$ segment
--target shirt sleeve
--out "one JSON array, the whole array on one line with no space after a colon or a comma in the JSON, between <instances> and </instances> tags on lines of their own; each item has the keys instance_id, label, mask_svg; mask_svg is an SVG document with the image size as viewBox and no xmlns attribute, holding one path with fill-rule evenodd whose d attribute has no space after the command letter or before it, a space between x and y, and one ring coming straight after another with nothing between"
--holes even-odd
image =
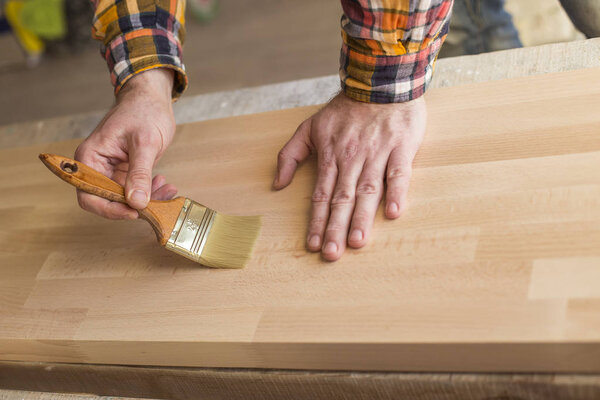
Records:
<instances>
[{"instance_id":1,"label":"shirt sleeve","mask_svg":"<svg viewBox=\"0 0 600 400\"><path fill-rule=\"evenodd\" d=\"M390 103L410 101L423 95L432 77L435 60L448 31L449 21L453 0L341 0L344 13L341 22L343 42L340 59L340 75L342 90L350 97L361 102Z\"/></svg>"},{"instance_id":2,"label":"shirt sleeve","mask_svg":"<svg viewBox=\"0 0 600 400\"><path fill-rule=\"evenodd\" d=\"M185 0L91 0L95 10L91 35L103 43L101 53L107 62L116 95L129 79L139 73L156 68L171 68L175 76L172 96L175 100L181 95L187 86L187 78L182 60L182 49L185 33L184 22Z\"/></svg>"}]
</instances>

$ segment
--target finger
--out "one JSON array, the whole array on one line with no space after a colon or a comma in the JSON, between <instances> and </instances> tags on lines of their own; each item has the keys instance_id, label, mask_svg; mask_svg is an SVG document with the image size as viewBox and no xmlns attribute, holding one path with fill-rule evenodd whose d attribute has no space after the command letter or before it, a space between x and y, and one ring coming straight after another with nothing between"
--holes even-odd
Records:
<instances>
[{"instance_id":1,"label":"finger","mask_svg":"<svg viewBox=\"0 0 600 400\"><path fill-rule=\"evenodd\" d=\"M152 169L158 152L158 148L150 144L143 144L141 145L130 145L129 162L129 169L125 184L126 199L130 207L137 209L144 209L150 199L152 176Z\"/></svg>"},{"instance_id":2,"label":"finger","mask_svg":"<svg viewBox=\"0 0 600 400\"><path fill-rule=\"evenodd\" d=\"M158 190L153 191L152 196L151 195L152 200L169 200L173 198L176 194L177 193L177 189L174 185L170 184L166 184L156 189Z\"/></svg>"},{"instance_id":3,"label":"finger","mask_svg":"<svg viewBox=\"0 0 600 400\"><path fill-rule=\"evenodd\" d=\"M359 176L363 166L363 161L355 160L344 165L341 165L336 184L330 205L330 214L324 237L324 244L322 250L322 254L325 259L329 261L334 261L340 258L346 247L347 237L355 202L356 187Z\"/></svg>"},{"instance_id":4,"label":"finger","mask_svg":"<svg viewBox=\"0 0 600 400\"><path fill-rule=\"evenodd\" d=\"M80 207L85 210L109 219L135 219L139 216L136 211L124 204L110 201L94 195L77 190L77 196Z\"/></svg>"},{"instance_id":5,"label":"finger","mask_svg":"<svg viewBox=\"0 0 600 400\"><path fill-rule=\"evenodd\" d=\"M164 176L160 175L156 175L152 180L151 190L153 193L161 187L165 185L166 183L166 179Z\"/></svg>"},{"instance_id":6,"label":"finger","mask_svg":"<svg viewBox=\"0 0 600 400\"><path fill-rule=\"evenodd\" d=\"M151 200L169 200L173 198L177 192L177 189L174 185L166 183L166 178L161 175L156 175L152 181L152 189Z\"/></svg>"},{"instance_id":7,"label":"finger","mask_svg":"<svg viewBox=\"0 0 600 400\"><path fill-rule=\"evenodd\" d=\"M126 179L129 168L129 164L125 162L122 162L117 165L113 167L112 175L109 177L113 180L118 183L122 186L125 186Z\"/></svg>"},{"instance_id":8,"label":"finger","mask_svg":"<svg viewBox=\"0 0 600 400\"><path fill-rule=\"evenodd\" d=\"M412 173L412 163L414 155L398 147L391 152L387 167L386 180L387 185L385 213L388 218L394 219L400 216L407 206L407 198L408 190Z\"/></svg>"},{"instance_id":9,"label":"finger","mask_svg":"<svg viewBox=\"0 0 600 400\"><path fill-rule=\"evenodd\" d=\"M78 202L81 208L103 217L111 219L136 219L138 216L137 212L126 205L116 202L112 202L103 198L77 190L77 196ZM81 144L76 150L74 157L77 160L93 168L99 172L108 176L111 171L109 160L99 154L94 150L99 146L88 139Z\"/></svg>"},{"instance_id":10,"label":"finger","mask_svg":"<svg viewBox=\"0 0 600 400\"><path fill-rule=\"evenodd\" d=\"M349 246L355 248L363 247L368 241L371 231L376 213L383 194L383 185L387 158L383 156L374 160L368 161L365 165L357 184L356 193L356 204L354 209L348 242Z\"/></svg>"},{"instance_id":11,"label":"finger","mask_svg":"<svg viewBox=\"0 0 600 400\"><path fill-rule=\"evenodd\" d=\"M318 173L311 201L311 217L309 222L307 238L307 248L311 251L320 251L322 246L322 240L329 216L329 205L335 185L337 177L337 168L332 150L326 149L318 154L317 158L318 166Z\"/></svg>"},{"instance_id":12,"label":"finger","mask_svg":"<svg viewBox=\"0 0 600 400\"><path fill-rule=\"evenodd\" d=\"M308 157L311 151L310 138L310 120L306 120L298 127L295 133L278 154L277 171L272 185L274 189L279 190L289 185L299 164Z\"/></svg>"}]
</instances>

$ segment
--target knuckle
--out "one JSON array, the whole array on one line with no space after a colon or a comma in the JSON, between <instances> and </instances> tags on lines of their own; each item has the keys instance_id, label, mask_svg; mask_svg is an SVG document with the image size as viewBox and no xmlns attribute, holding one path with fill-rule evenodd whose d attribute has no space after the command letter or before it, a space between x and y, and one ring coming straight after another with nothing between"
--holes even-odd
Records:
<instances>
[{"instance_id":1,"label":"knuckle","mask_svg":"<svg viewBox=\"0 0 600 400\"><path fill-rule=\"evenodd\" d=\"M282 149L278 152L277 157L278 161L283 161L287 159L288 158L286 153L284 149Z\"/></svg>"},{"instance_id":2,"label":"knuckle","mask_svg":"<svg viewBox=\"0 0 600 400\"><path fill-rule=\"evenodd\" d=\"M299 134L304 130L310 128L310 127L312 123L312 119L311 118L307 118L309 119L304 120L298 127L295 133L295 134Z\"/></svg>"},{"instance_id":3,"label":"knuckle","mask_svg":"<svg viewBox=\"0 0 600 400\"><path fill-rule=\"evenodd\" d=\"M105 218L112 219L123 219L124 216L122 215L116 210L112 207L111 203L107 203L103 206L102 210L102 214Z\"/></svg>"},{"instance_id":4,"label":"knuckle","mask_svg":"<svg viewBox=\"0 0 600 400\"><path fill-rule=\"evenodd\" d=\"M361 145L362 147L366 149L368 153L372 154L377 152L381 147L380 142L381 140L374 136L370 136L363 138Z\"/></svg>"},{"instance_id":5,"label":"knuckle","mask_svg":"<svg viewBox=\"0 0 600 400\"><path fill-rule=\"evenodd\" d=\"M151 178L151 174L149 170L143 169L133 169L135 170L130 170L128 173L128 180L132 182L145 182L150 180Z\"/></svg>"},{"instance_id":6,"label":"knuckle","mask_svg":"<svg viewBox=\"0 0 600 400\"><path fill-rule=\"evenodd\" d=\"M95 139L95 146L98 148L108 148L114 145L118 140L112 135L103 135Z\"/></svg>"},{"instance_id":7,"label":"knuckle","mask_svg":"<svg viewBox=\"0 0 600 400\"><path fill-rule=\"evenodd\" d=\"M102 213L100 214L107 218L114 219L115 216L110 206L110 203L105 203L101 208L100 212Z\"/></svg>"},{"instance_id":8,"label":"knuckle","mask_svg":"<svg viewBox=\"0 0 600 400\"><path fill-rule=\"evenodd\" d=\"M74 154L74 159L79 160L80 160L81 156L86 153L87 149L87 147L84 142L77 147Z\"/></svg>"},{"instance_id":9,"label":"knuckle","mask_svg":"<svg viewBox=\"0 0 600 400\"><path fill-rule=\"evenodd\" d=\"M330 196L328 192L320 188L317 188L313 193L311 199L312 203L324 203L329 202L330 198Z\"/></svg>"},{"instance_id":10,"label":"knuckle","mask_svg":"<svg viewBox=\"0 0 600 400\"><path fill-rule=\"evenodd\" d=\"M134 146L139 147L144 147L161 148L163 140L159 134L151 134L147 135L139 134L134 134L131 139Z\"/></svg>"},{"instance_id":11,"label":"knuckle","mask_svg":"<svg viewBox=\"0 0 600 400\"><path fill-rule=\"evenodd\" d=\"M345 227L338 223L332 223L330 222L326 229L326 234L337 233L344 230Z\"/></svg>"},{"instance_id":12,"label":"knuckle","mask_svg":"<svg viewBox=\"0 0 600 400\"><path fill-rule=\"evenodd\" d=\"M333 205L343 205L352 204L354 201L354 195L351 190L345 189L338 189L334 194L331 203Z\"/></svg>"},{"instance_id":13,"label":"knuckle","mask_svg":"<svg viewBox=\"0 0 600 400\"><path fill-rule=\"evenodd\" d=\"M357 187L357 195L367 195L378 194L381 190L381 186L382 185L377 182L369 180L369 181L360 182L358 186Z\"/></svg>"},{"instance_id":14,"label":"knuckle","mask_svg":"<svg viewBox=\"0 0 600 400\"><path fill-rule=\"evenodd\" d=\"M410 179L412 173L410 168L402 167L393 167L389 169L386 176L388 180L398 179L402 178L406 179Z\"/></svg>"},{"instance_id":15,"label":"knuckle","mask_svg":"<svg viewBox=\"0 0 600 400\"><path fill-rule=\"evenodd\" d=\"M74 153L74 159L78 161L83 161L87 158L89 158L92 152L93 148L93 146L87 141L85 141L79 145L76 149Z\"/></svg>"},{"instance_id":16,"label":"knuckle","mask_svg":"<svg viewBox=\"0 0 600 400\"><path fill-rule=\"evenodd\" d=\"M324 149L320 155L318 162L319 166L321 169L325 169L329 168L333 166L335 162L335 156L332 150L333 149L328 148Z\"/></svg>"},{"instance_id":17,"label":"knuckle","mask_svg":"<svg viewBox=\"0 0 600 400\"><path fill-rule=\"evenodd\" d=\"M327 222L327 219L322 217L312 217L309 224L312 229L324 226Z\"/></svg>"},{"instance_id":18,"label":"knuckle","mask_svg":"<svg viewBox=\"0 0 600 400\"><path fill-rule=\"evenodd\" d=\"M356 155L358 153L359 145L357 141L354 140L349 142L346 146L344 146L342 153L342 159L346 161L352 160Z\"/></svg>"}]
</instances>

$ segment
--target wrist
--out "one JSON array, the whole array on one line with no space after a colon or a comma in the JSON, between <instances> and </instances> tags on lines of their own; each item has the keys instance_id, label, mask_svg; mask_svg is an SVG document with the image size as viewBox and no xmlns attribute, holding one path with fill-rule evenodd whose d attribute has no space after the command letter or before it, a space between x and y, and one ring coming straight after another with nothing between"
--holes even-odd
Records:
<instances>
[{"instance_id":1,"label":"wrist","mask_svg":"<svg viewBox=\"0 0 600 400\"><path fill-rule=\"evenodd\" d=\"M139 73L130 78L124 85L118 93L116 97L118 103L128 98L142 96L151 98L154 100L163 100L171 104L174 76L174 71L168 68L157 68Z\"/></svg>"},{"instance_id":2,"label":"wrist","mask_svg":"<svg viewBox=\"0 0 600 400\"><path fill-rule=\"evenodd\" d=\"M335 98L341 98L345 103L355 105L364 105L369 107L381 109L390 108L397 108L402 107L409 108L420 104L424 104L425 100L424 96L420 96L413 99L407 101L397 102L379 103L375 102L365 101L361 99L357 99L342 90L338 94Z\"/></svg>"}]
</instances>

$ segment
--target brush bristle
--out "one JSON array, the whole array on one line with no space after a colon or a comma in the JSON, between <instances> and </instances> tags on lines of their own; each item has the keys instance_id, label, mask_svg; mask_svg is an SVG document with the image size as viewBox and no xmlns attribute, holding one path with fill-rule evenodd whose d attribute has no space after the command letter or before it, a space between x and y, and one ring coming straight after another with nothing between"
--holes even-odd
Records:
<instances>
[{"instance_id":1,"label":"brush bristle","mask_svg":"<svg viewBox=\"0 0 600 400\"><path fill-rule=\"evenodd\" d=\"M213 223L204 248L201 255L201 263L207 266L218 268L243 268L248 262L251 256L253 247L259 233L261 225L261 220L260 216L234 216L216 213Z\"/></svg>"}]
</instances>

